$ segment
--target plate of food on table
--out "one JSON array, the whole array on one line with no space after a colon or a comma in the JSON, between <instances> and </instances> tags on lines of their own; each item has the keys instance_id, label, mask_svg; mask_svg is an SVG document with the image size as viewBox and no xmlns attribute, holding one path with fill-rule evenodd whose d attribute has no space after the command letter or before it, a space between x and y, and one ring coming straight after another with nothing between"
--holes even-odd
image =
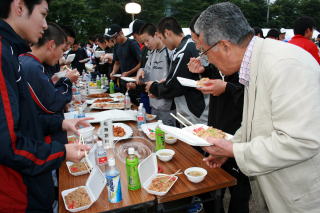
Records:
<instances>
[{"instance_id":1,"label":"plate of food on table","mask_svg":"<svg viewBox=\"0 0 320 213\"><path fill-rule=\"evenodd\" d=\"M100 109L104 110L109 109L124 109L124 107L125 107L123 102L103 102L101 103L94 103L89 107L92 109Z\"/></svg>"},{"instance_id":2,"label":"plate of food on table","mask_svg":"<svg viewBox=\"0 0 320 213\"><path fill-rule=\"evenodd\" d=\"M132 128L126 124L122 123L113 123L113 132L114 140L121 140L126 139L132 136L133 132ZM103 129L100 127L98 130L98 134L100 138L103 138Z\"/></svg>"},{"instance_id":3,"label":"plate of food on table","mask_svg":"<svg viewBox=\"0 0 320 213\"><path fill-rule=\"evenodd\" d=\"M89 98L93 99L96 98L106 98L111 96L107 93L93 93L95 94L90 94L86 97Z\"/></svg>"}]
</instances>

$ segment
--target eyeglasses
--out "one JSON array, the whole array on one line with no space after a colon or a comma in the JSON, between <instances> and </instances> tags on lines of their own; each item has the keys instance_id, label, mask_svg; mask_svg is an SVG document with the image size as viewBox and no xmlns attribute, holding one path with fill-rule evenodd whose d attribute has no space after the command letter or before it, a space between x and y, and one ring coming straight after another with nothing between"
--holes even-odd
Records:
<instances>
[{"instance_id":1,"label":"eyeglasses","mask_svg":"<svg viewBox=\"0 0 320 213\"><path fill-rule=\"evenodd\" d=\"M206 55L208 52L210 50L216 46L220 41L218 41L212 45L206 50L201 53L200 52L200 56Z\"/></svg>"}]
</instances>

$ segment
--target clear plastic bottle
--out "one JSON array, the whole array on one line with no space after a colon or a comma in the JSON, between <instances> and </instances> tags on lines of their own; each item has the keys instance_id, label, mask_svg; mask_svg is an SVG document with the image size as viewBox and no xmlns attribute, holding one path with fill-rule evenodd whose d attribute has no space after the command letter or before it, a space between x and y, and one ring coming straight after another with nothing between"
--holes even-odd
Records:
<instances>
[{"instance_id":1,"label":"clear plastic bottle","mask_svg":"<svg viewBox=\"0 0 320 213\"><path fill-rule=\"evenodd\" d=\"M146 123L144 110L143 105L143 103L140 103L137 114L137 126L139 131L143 130L141 129L141 125Z\"/></svg>"},{"instance_id":2,"label":"clear plastic bottle","mask_svg":"<svg viewBox=\"0 0 320 213\"><path fill-rule=\"evenodd\" d=\"M105 169L106 164L107 166L107 152L105 148L103 146L102 141L98 140L100 141L97 141L97 147L95 151L95 157L97 166L102 170L100 171L104 171Z\"/></svg>"},{"instance_id":3,"label":"clear plastic bottle","mask_svg":"<svg viewBox=\"0 0 320 213\"><path fill-rule=\"evenodd\" d=\"M115 160L114 158L110 158L108 161L109 166L108 167L105 173L106 181L107 179L108 198L109 202L113 203L117 203L121 201L122 199L121 184L120 177L120 173L115 164Z\"/></svg>"},{"instance_id":4,"label":"clear plastic bottle","mask_svg":"<svg viewBox=\"0 0 320 213\"><path fill-rule=\"evenodd\" d=\"M128 90L125 94L124 103L124 109L126 110L130 110L131 103L130 98L128 92Z\"/></svg>"},{"instance_id":5,"label":"clear plastic bottle","mask_svg":"<svg viewBox=\"0 0 320 213\"><path fill-rule=\"evenodd\" d=\"M126 167L128 183L128 189L131 190L136 190L141 188L141 187L138 170L139 161L138 157L134 154L135 152L134 148L132 147L131 146L128 150L128 155L126 159Z\"/></svg>"},{"instance_id":6,"label":"clear plastic bottle","mask_svg":"<svg viewBox=\"0 0 320 213\"><path fill-rule=\"evenodd\" d=\"M113 80L110 80L109 88L110 92L110 94L111 94L115 93L115 89L114 85L115 87Z\"/></svg>"}]
</instances>

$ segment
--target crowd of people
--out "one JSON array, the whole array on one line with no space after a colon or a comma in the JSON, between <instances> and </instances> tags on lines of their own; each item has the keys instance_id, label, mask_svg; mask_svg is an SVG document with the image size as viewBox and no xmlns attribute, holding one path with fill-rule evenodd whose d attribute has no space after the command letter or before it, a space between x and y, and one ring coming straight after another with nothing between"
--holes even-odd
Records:
<instances>
[{"instance_id":1,"label":"crowd of people","mask_svg":"<svg viewBox=\"0 0 320 213\"><path fill-rule=\"evenodd\" d=\"M163 17L157 25L141 20L134 20L129 26L130 33L126 35L118 24L109 25L106 33L92 37L85 46L81 46L74 31L69 27L46 22L50 0L1 0L0 5L0 151L0 212L51 212L55 197L53 175L64 160L79 162L90 148L84 145L67 143L67 132L78 134L78 126L87 126L90 118L64 119L64 110L72 98L72 85L79 77L89 74L92 81L103 74L115 82L117 73L124 77L136 77L136 82L119 81L117 91L128 92L132 102L137 105L142 101L147 112L155 114L167 125L179 126L169 114L178 112L193 123L207 124L235 136L231 140L208 138L212 146L197 150L204 154L204 161L211 167L221 167L237 179L237 185L229 188L231 196L228 212L249 212L249 201L252 197L259 212L320 212L320 134L317 129L320 121L320 59L319 55L320 35L315 44L311 39L316 24L311 17L298 17L293 26L295 36L289 41L285 40L283 31L271 28L265 39L260 28L252 28L238 7L230 2L214 4L195 16L190 22L191 35L185 35L175 17ZM196 80L208 78L200 88L187 87L180 84L178 77ZM224 212L222 195L218 201L204 204L206 213L215 209L219 212ZM72 67L62 78L57 75L65 64ZM72 54L76 55L72 61L65 60ZM211 194L198 195L204 199Z\"/></svg>"}]
</instances>

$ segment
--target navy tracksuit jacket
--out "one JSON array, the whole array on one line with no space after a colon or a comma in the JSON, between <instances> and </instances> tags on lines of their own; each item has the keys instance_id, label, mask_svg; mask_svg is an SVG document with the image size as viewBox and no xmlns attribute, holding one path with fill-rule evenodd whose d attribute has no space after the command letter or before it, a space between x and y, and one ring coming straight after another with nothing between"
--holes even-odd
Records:
<instances>
[{"instance_id":1,"label":"navy tracksuit jacket","mask_svg":"<svg viewBox=\"0 0 320 213\"><path fill-rule=\"evenodd\" d=\"M36 103L39 114L54 114L60 116L64 119L64 109L65 105L71 101L72 97L72 85L71 81L67 78L60 78L58 82L54 85L51 80L48 76L44 66L41 63L38 58L33 55L29 53L25 53L19 56L19 62L20 62L25 79L28 83L28 86L35 104ZM46 142L49 142L53 140L56 140L64 144L68 143L67 142L67 135L65 131L60 131L58 132L46 137Z\"/></svg>"},{"instance_id":2,"label":"navy tracksuit jacket","mask_svg":"<svg viewBox=\"0 0 320 213\"><path fill-rule=\"evenodd\" d=\"M24 79L18 60L18 56L23 53L30 51L30 49L26 42L18 35L14 31L5 21L0 20L0 212L50 212L54 195L51 171L58 168L65 157L65 148L63 144L53 141L49 144L44 142L44 136L49 135L57 131L61 130L62 118L51 115L39 115L31 96L26 82Z\"/></svg>"}]
</instances>

